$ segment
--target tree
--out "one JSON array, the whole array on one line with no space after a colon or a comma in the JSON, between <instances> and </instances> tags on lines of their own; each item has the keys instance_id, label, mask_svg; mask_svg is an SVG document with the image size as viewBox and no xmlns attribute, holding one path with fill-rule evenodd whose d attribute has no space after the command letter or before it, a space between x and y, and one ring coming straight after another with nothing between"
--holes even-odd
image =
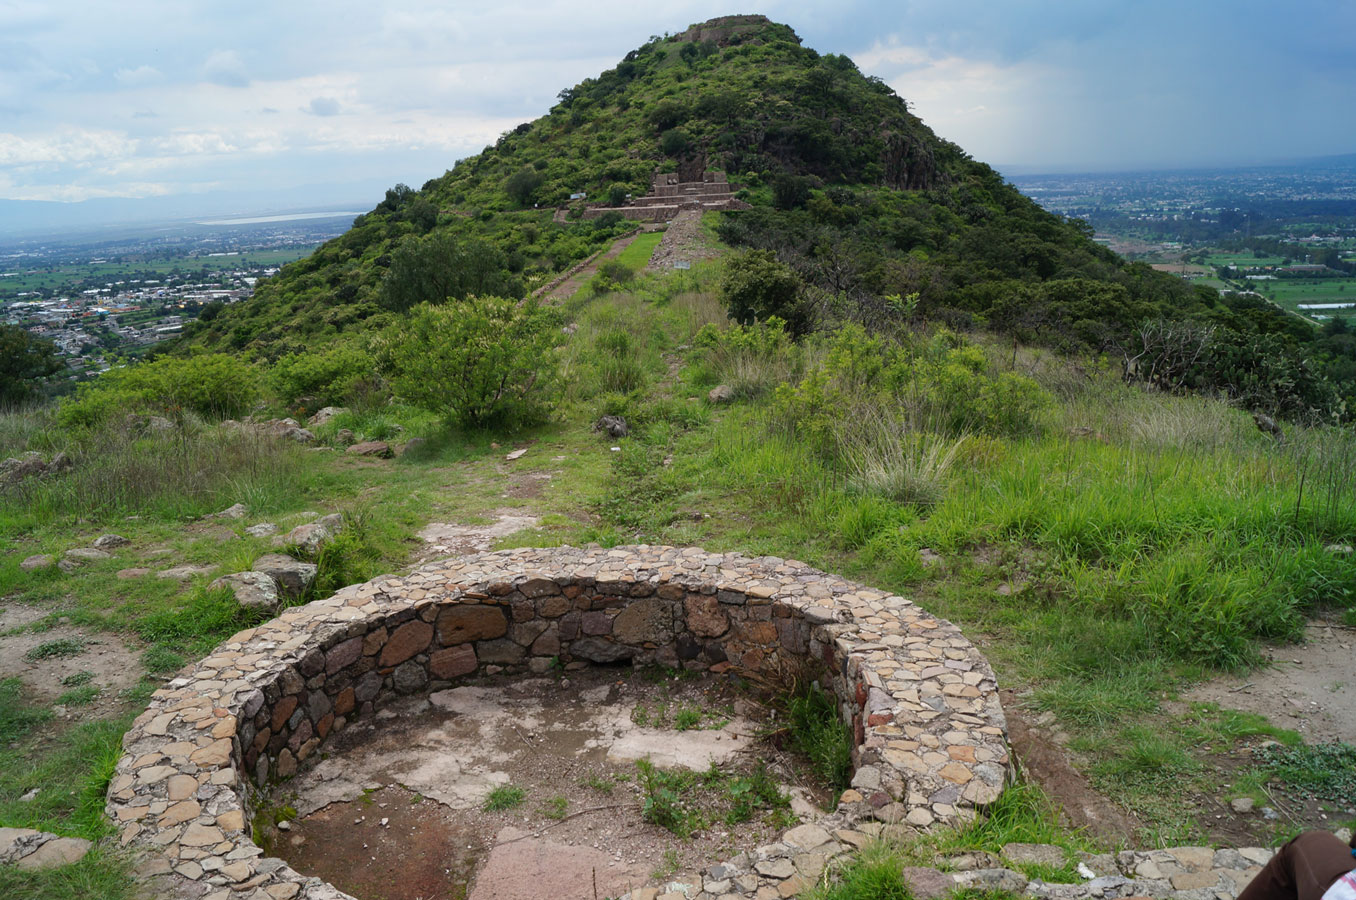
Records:
<instances>
[{"instance_id":1,"label":"tree","mask_svg":"<svg viewBox=\"0 0 1356 900\"><path fill-rule=\"evenodd\" d=\"M556 311L540 308L534 299L523 304L511 299L479 296L443 306L421 305L413 310L408 320L398 324L375 342L374 351L380 371L389 377L397 395L455 423L473 427L532 425L546 419L554 386L554 349L561 336Z\"/></svg>"},{"instance_id":2,"label":"tree","mask_svg":"<svg viewBox=\"0 0 1356 900\"><path fill-rule=\"evenodd\" d=\"M534 169L529 167L525 167L509 177L505 184L505 189L509 196L519 205L523 207L528 207L543 181L543 176Z\"/></svg>"},{"instance_id":3,"label":"tree","mask_svg":"<svg viewBox=\"0 0 1356 900\"><path fill-rule=\"evenodd\" d=\"M793 334L803 334L811 327L809 305L802 300L802 281L791 267L779 261L770 250L751 250L745 253L732 256L727 263L721 286L721 295L733 319L746 325L775 316L784 320Z\"/></svg>"},{"instance_id":4,"label":"tree","mask_svg":"<svg viewBox=\"0 0 1356 900\"><path fill-rule=\"evenodd\" d=\"M439 304L474 294L520 295L521 283L507 271L503 255L495 246L476 238L461 238L444 229L419 238L407 237L391 255L391 265L382 283L381 298L385 307L399 312L408 310L421 303Z\"/></svg>"},{"instance_id":5,"label":"tree","mask_svg":"<svg viewBox=\"0 0 1356 900\"><path fill-rule=\"evenodd\" d=\"M60 372L63 365L56 347L52 342L33 335L18 326L0 325L0 406L10 406L28 399L36 393L42 381Z\"/></svg>"}]
</instances>

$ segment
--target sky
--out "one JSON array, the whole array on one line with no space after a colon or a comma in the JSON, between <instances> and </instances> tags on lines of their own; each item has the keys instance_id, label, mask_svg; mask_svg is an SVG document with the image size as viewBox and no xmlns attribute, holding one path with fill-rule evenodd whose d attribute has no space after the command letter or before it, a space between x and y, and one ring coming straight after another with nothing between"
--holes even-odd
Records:
<instances>
[{"instance_id":1,"label":"sky","mask_svg":"<svg viewBox=\"0 0 1356 900\"><path fill-rule=\"evenodd\" d=\"M792 26L810 48L852 56L863 72L886 80L938 134L1005 172L1117 171L1244 164L1356 152L1356 3L1346 0L901 0L766 1L754 9L698 0L645 4L621 0L498 2L177 0L0 0L0 198L62 201L274 190L344 201L372 195L399 181L418 186L519 123L547 113L559 91L601 71L650 38L723 13L760 12Z\"/></svg>"}]
</instances>

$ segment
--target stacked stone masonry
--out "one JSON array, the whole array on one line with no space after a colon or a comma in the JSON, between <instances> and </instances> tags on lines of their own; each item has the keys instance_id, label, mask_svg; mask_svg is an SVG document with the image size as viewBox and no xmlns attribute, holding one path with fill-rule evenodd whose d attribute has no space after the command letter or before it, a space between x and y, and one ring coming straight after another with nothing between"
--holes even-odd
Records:
<instances>
[{"instance_id":1,"label":"stacked stone masonry","mask_svg":"<svg viewBox=\"0 0 1356 900\"><path fill-rule=\"evenodd\" d=\"M680 182L678 173L655 173L650 191L646 196L634 199L628 205L619 207L593 206L584 210L583 217L587 219L598 218L611 212L616 212L630 219L645 222L666 222L672 220L680 210L688 208L704 211L721 211L749 209L749 204L735 198L724 172L706 171L700 181Z\"/></svg>"},{"instance_id":2,"label":"stacked stone masonry","mask_svg":"<svg viewBox=\"0 0 1356 900\"><path fill-rule=\"evenodd\" d=\"M642 546L616 549L521 549L439 561L403 577L388 576L341 590L232 637L195 666L160 689L123 739L124 754L109 787L107 810L118 826L120 843L145 852L143 871L164 895L225 900L334 900L348 895L265 854L250 838L251 817L273 783L291 777L314 756L325 739L401 695L440 690L477 673L546 672L553 664L658 664L779 681L808 671L835 694L855 736L853 785L832 815L788 832L782 843L716 868L701 896L790 896L811 877L805 874L883 827L907 829L965 822L997 797L1013 772L994 677L986 661L953 625L929 615L906 599L844 581L795 561Z\"/></svg>"}]
</instances>

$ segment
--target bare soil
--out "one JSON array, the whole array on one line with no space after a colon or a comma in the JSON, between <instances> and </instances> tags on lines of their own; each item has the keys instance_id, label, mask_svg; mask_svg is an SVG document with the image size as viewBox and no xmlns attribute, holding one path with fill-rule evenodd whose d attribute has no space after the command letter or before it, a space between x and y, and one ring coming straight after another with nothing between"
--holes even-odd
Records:
<instances>
[{"instance_id":1,"label":"bare soil","mask_svg":"<svg viewBox=\"0 0 1356 900\"><path fill-rule=\"evenodd\" d=\"M1183 696L1190 701L1218 703L1221 707L1262 714L1275 725L1298 732L1307 743L1333 741L1356 742L1356 629L1341 625L1335 616L1331 619L1318 619L1307 624L1305 643L1267 649L1269 667L1241 675L1222 676L1197 686Z\"/></svg>"},{"instance_id":2,"label":"bare soil","mask_svg":"<svg viewBox=\"0 0 1356 900\"><path fill-rule=\"evenodd\" d=\"M119 693L138 684L142 671L139 656L142 648L110 634L64 624L33 631L28 627L46 618L50 609L0 600L0 680L17 677L23 681L26 701L39 705L51 704L73 688L61 680L88 671L93 677L86 683L101 688L99 696L89 704L67 711L68 715L77 708L83 716L96 717L121 707ZM56 656L34 660L28 658L28 654L44 644L59 640L71 640L84 644L80 652L69 656Z\"/></svg>"},{"instance_id":3,"label":"bare soil","mask_svg":"<svg viewBox=\"0 0 1356 900\"><path fill-rule=\"evenodd\" d=\"M397 900L468 896L474 900L513 900L545 896L591 900L596 879L598 896L615 896L654 878L689 872L777 838L785 825L760 817L732 826L720 822L685 840L643 819L644 797L636 761L649 758L658 767L748 773L762 763L793 794L793 810L804 820L817 816L815 802L827 799L809 789L797 763L758 736L770 730L767 708L726 681L712 677L667 679L653 671L598 667L556 676L526 679L497 676L401 703L331 739L324 759L273 798L300 813L288 832L277 832L274 850L299 871L325 879L363 900ZM524 790L524 800L513 808L492 812L484 807L493 789L508 785ZM681 708L703 710L702 728L677 731L674 716Z\"/></svg>"}]
</instances>

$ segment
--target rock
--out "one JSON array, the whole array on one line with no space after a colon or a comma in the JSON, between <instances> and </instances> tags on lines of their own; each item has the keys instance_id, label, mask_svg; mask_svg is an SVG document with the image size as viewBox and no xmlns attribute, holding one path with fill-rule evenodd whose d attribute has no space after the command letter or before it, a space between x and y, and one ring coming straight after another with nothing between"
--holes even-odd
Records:
<instances>
[{"instance_id":1,"label":"rock","mask_svg":"<svg viewBox=\"0 0 1356 900\"><path fill-rule=\"evenodd\" d=\"M174 424L169 420L163 417L151 415L147 417L144 424L146 430L163 433L174 430Z\"/></svg>"},{"instance_id":2,"label":"rock","mask_svg":"<svg viewBox=\"0 0 1356 900\"><path fill-rule=\"evenodd\" d=\"M397 693L408 694L414 693L425 687L428 681L427 673L421 665L412 659L396 667L393 676L393 683Z\"/></svg>"},{"instance_id":3,"label":"rock","mask_svg":"<svg viewBox=\"0 0 1356 900\"><path fill-rule=\"evenodd\" d=\"M255 537L266 537L274 534L279 530L276 524L264 522L245 528L245 534Z\"/></svg>"},{"instance_id":4,"label":"rock","mask_svg":"<svg viewBox=\"0 0 1356 900\"><path fill-rule=\"evenodd\" d=\"M341 414L348 412L348 409L343 407L327 406L318 411L308 419L308 425L314 427L323 425L327 423L333 418Z\"/></svg>"},{"instance_id":5,"label":"rock","mask_svg":"<svg viewBox=\"0 0 1356 900\"><path fill-rule=\"evenodd\" d=\"M612 634L619 641L631 644L639 644L649 642L662 645L673 639L673 608L671 603L655 597L633 600L613 620Z\"/></svg>"},{"instance_id":6,"label":"rock","mask_svg":"<svg viewBox=\"0 0 1356 900\"><path fill-rule=\"evenodd\" d=\"M429 668L434 677L445 680L468 674L476 670L478 663L472 644L463 644L434 652L430 657Z\"/></svg>"},{"instance_id":7,"label":"rock","mask_svg":"<svg viewBox=\"0 0 1356 900\"><path fill-rule=\"evenodd\" d=\"M467 604L444 609L438 616L436 621L437 637L440 644L450 646L481 640L499 638L507 633L507 619L499 607Z\"/></svg>"},{"instance_id":8,"label":"rock","mask_svg":"<svg viewBox=\"0 0 1356 900\"><path fill-rule=\"evenodd\" d=\"M344 519L342 514L338 513L333 513L321 517L314 523L327 529L332 535L336 535L343 530L344 524Z\"/></svg>"},{"instance_id":9,"label":"rock","mask_svg":"<svg viewBox=\"0 0 1356 900\"><path fill-rule=\"evenodd\" d=\"M201 565L191 565L187 564L156 572L157 578L184 580L188 580L196 576L211 574L219 568L217 564Z\"/></svg>"},{"instance_id":10,"label":"rock","mask_svg":"<svg viewBox=\"0 0 1356 900\"><path fill-rule=\"evenodd\" d=\"M237 602L243 609L258 610L270 613L276 612L279 605L279 587L271 576L263 572L249 571L233 573L216 579L208 586L212 589L226 587L231 589Z\"/></svg>"},{"instance_id":11,"label":"rock","mask_svg":"<svg viewBox=\"0 0 1356 900\"><path fill-rule=\"evenodd\" d=\"M336 432L334 439L335 443L345 447L356 443L356 436L352 430L345 428Z\"/></svg>"},{"instance_id":12,"label":"rock","mask_svg":"<svg viewBox=\"0 0 1356 900\"><path fill-rule=\"evenodd\" d=\"M82 859L89 851L92 845L90 841L76 838L49 836L53 838L44 842L31 852L18 858L15 863L19 869L39 870L72 864Z\"/></svg>"},{"instance_id":13,"label":"rock","mask_svg":"<svg viewBox=\"0 0 1356 900\"><path fill-rule=\"evenodd\" d=\"M132 543L126 538L116 534L105 534L96 539L93 543L93 547L104 550L120 547Z\"/></svg>"},{"instance_id":14,"label":"rock","mask_svg":"<svg viewBox=\"0 0 1356 900\"><path fill-rule=\"evenodd\" d=\"M245 505L241 503L237 503L219 512L206 516L206 518L233 519L242 519L246 517L248 511Z\"/></svg>"},{"instance_id":15,"label":"rock","mask_svg":"<svg viewBox=\"0 0 1356 900\"><path fill-rule=\"evenodd\" d=\"M1002 856L1012 863L1019 865L1027 865L1036 864L1059 868L1065 865L1066 857L1064 849L1056 845L1023 843L1009 843L1002 846Z\"/></svg>"},{"instance_id":16,"label":"rock","mask_svg":"<svg viewBox=\"0 0 1356 900\"><path fill-rule=\"evenodd\" d=\"M414 450L427 444L427 439L420 437L414 437L407 440L400 450L400 455L406 454Z\"/></svg>"},{"instance_id":17,"label":"rock","mask_svg":"<svg viewBox=\"0 0 1356 900\"><path fill-rule=\"evenodd\" d=\"M711 389L708 393L708 400L713 403L726 403L734 400L734 392L732 388L727 385L722 384Z\"/></svg>"},{"instance_id":18,"label":"rock","mask_svg":"<svg viewBox=\"0 0 1356 900\"><path fill-rule=\"evenodd\" d=\"M0 483L16 483L25 479L47 473L47 467L40 454L34 451L30 451L18 458L8 458L0 462Z\"/></svg>"},{"instance_id":19,"label":"rock","mask_svg":"<svg viewBox=\"0 0 1356 900\"><path fill-rule=\"evenodd\" d=\"M49 554L38 554L26 558L20 562L19 567L20 571L29 572L49 567L53 565L55 559Z\"/></svg>"},{"instance_id":20,"label":"rock","mask_svg":"<svg viewBox=\"0 0 1356 900\"><path fill-rule=\"evenodd\" d=\"M315 579L319 568L315 564L303 562L282 554L267 554L255 560L252 567L253 571L269 575L278 585L280 590L285 596L298 597L305 593Z\"/></svg>"},{"instance_id":21,"label":"rock","mask_svg":"<svg viewBox=\"0 0 1356 900\"><path fill-rule=\"evenodd\" d=\"M348 455L388 458L393 456L389 444L383 441L366 441L349 446L345 451Z\"/></svg>"},{"instance_id":22,"label":"rock","mask_svg":"<svg viewBox=\"0 0 1356 900\"><path fill-rule=\"evenodd\" d=\"M1028 882L1026 878L1017 872L1003 868L988 868L971 871L959 872L954 877L960 886L977 888L983 890L1005 891L1016 894L1023 892Z\"/></svg>"},{"instance_id":23,"label":"rock","mask_svg":"<svg viewBox=\"0 0 1356 900\"><path fill-rule=\"evenodd\" d=\"M1230 807L1235 813L1244 814L1252 811L1255 805L1255 801L1249 797L1236 798L1230 801Z\"/></svg>"},{"instance_id":24,"label":"rock","mask_svg":"<svg viewBox=\"0 0 1356 900\"><path fill-rule=\"evenodd\" d=\"M60 472L68 470L73 467L73 460L63 451L54 455L48 466L48 472Z\"/></svg>"},{"instance_id":25,"label":"rock","mask_svg":"<svg viewBox=\"0 0 1356 900\"><path fill-rule=\"evenodd\" d=\"M523 448L512 451L505 456L505 460L510 461L517 460L527 453L527 448Z\"/></svg>"},{"instance_id":26,"label":"rock","mask_svg":"<svg viewBox=\"0 0 1356 900\"><path fill-rule=\"evenodd\" d=\"M909 895L916 900L936 900L947 896L957 887L953 877L934 868L920 867L905 867L902 871L902 878L909 891Z\"/></svg>"},{"instance_id":27,"label":"rock","mask_svg":"<svg viewBox=\"0 0 1356 900\"><path fill-rule=\"evenodd\" d=\"M111 554L99 549L87 548L75 548L65 551L64 556L66 559L78 562L83 562L103 560L111 558Z\"/></svg>"},{"instance_id":28,"label":"rock","mask_svg":"<svg viewBox=\"0 0 1356 900\"><path fill-rule=\"evenodd\" d=\"M1351 544L1341 544L1334 543L1325 546L1324 551L1330 554L1349 556L1353 554L1356 550Z\"/></svg>"},{"instance_id":29,"label":"rock","mask_svg":"<svg viewBox=\"0 0 1356 900\"><path fill-rule=\"evenodd\" d=\"M614 438L626 437L629 433L629 426L623 417L606 415L598 420L593 427L594 431L606 432L610 436Z\"/></svg>"},{"instance_id":30,"label":"rock","mask_svg":"<svg viewBox=\"0 0 1356 900\"><path fill-rule=\"evenodd\" d=\"M713 595L688 594L684 600L687 622L690 629L694 634L704 637L719 637L727 631L729 626L728 618L721 608L717 597Z\"/></svg>"},{"instance_id":31,"label":"rock","mask_svg":"<svg viewBox=\"0 0 1356 900\"><path fill-rule=\"evenodd\" d=\"M298 526L286 534L280 542L275 542L284 545L293 545L301 549L306 555L313 556L319 552L322 545L333 537L331 531L318 522Z\"/></svg>"},{"instance_id":32,"label":"rock","mask_svg":"<svg viewBox=\"0 0 1356 900\"><path fill-rule=\"evenodd\" d=\"M131 567L122 569L115 573L116 577L123 580L133 579L143 577L150 574L152 570L146 567Z\"/></svg>"},{"instance_id":33,"label":"rock","mask_svg":"<svg viewBox=\"0 0 1356 900\"><path fill-rule=\"evenodd\" d=\"M569 653L575 657L597 663L613 663L632 658L636 652L635 648L629 647L594 637L588 637L572 641L569 647Z\"/></svg>"}]
</instances>

